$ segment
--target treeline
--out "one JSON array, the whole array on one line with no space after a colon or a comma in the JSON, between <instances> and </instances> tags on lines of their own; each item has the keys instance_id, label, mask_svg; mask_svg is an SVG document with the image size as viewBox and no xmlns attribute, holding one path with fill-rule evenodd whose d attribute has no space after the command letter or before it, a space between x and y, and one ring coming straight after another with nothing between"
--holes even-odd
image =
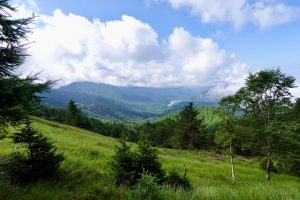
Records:
<instances>
[{"instance_id":1,"label":"treeline","mask_svg":"<svg viewBox=\"0 0 300 200\"><path fill-rule=\"evenodd\" d=\"M168 148L185 149L198 149L214 151L220 153L228 153L232 159L232 164L234 168L234 155L240 155L248 157L260 157L262 168L270 167L273 172L290 174L299 176L299 156L300 110L300 102L299 98L295 103L291 102L281 115L280 121L275 127L271 129L275 133L265 133L260 124L256 120L258 119L253 116L246 115L245 111L238 110L238 106L232 102L233 100L231 96L223 98L220 102L219 107L211 110L221 119L217 123L207 124L205 119L200 117L201 113L191 103L178 112L176 116L169 117L156 121L150 121L143 123L134 123L109 120L105 121L84 116L73 101L70 101L67 109L63 109L42 107L35 114L43 118L56 121L85 129L108 136L118 138L125 133L129 141L138 142L141 135L145 136L151 145ZM267 161L267 150L266 141L270 137L274 137L272 149L272 161ZM270 73L274 75L282 73L276 70L271 70Z\"/></svg>"},{"instance_id":2,"label":"treeline","mask_svg":"<svg viewBox=\"0 0 300 200\"><path fill-rule=\"evenodd\" d=\"M35 116L40 117L44 119L61 123L81 128L101 134L107 136L115 137L119 139L122 133L126 133L128 136L130 141L134 141L134 142L138 141L138 134L137 136L138 130L137 132L138 127L137 123L124 122L114 119L107 119L103 120L85 116L80 110L74 101L70 100L68 104L67 108L51 108L41 105L37 105L31 110L31 114Z\"/></svg>"}]
</instances>

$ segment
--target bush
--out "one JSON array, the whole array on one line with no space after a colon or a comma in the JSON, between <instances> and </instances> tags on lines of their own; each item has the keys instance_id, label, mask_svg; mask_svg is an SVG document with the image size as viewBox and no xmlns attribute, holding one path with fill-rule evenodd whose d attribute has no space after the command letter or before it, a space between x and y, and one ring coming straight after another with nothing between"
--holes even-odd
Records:
<instances>
[{"instance_id":1,"label":"bush","mask_svg":"<svg viewBox=\"0 0 300 200\"><path fill-rule=\"evenodd\" d=\"M142 174L141 178L138 183L134 188L134 189L129 192L128 200L158 200L163 199L162 196L162 191L160 186L158 185L157 180L154 176L151 176L148 172L147 174L146 172Z\"/></svg>"},{"instance_id":2,"label":"bush","mask_svg":"<svg viewBox=\"0 0 300 200\"><path fill-rule=\"evenodd\" d=\"M181 177L179 173L174 169L173 169L169 171L167 176L164 179L164 183L173 187L178 188L182 188L186 190L190 190L191 189L191 185L189 181L186 177Z\"/></svg>"},{"instance_id":3,"label":"bush","mask_svg":"<svg viewBox=\"0 0 300 200\"><path fill-rule=\"evenodd\" d=\"M0 166L5 175L9 177L12 181L25 182L47 177L52 176L59 166L63 158L62 154L56 153L56 149L49 139L45 137L40 133L31 127L31 123L27 118L26 120L25 127L19 132L14 134L11 138L12 138L14 143L19 144L23 144L27 149L25 153L15 152L3 159Z\"/></svg>"},{"instance_id":4,"label":"bush","mask_svg":"<svg viewBox=\"0 0 300 200\"><path fill-rule=\"evenodd\" d=\"M117 146L115 154L112 158L111 166L114 173L115 178L117 185L123 184L129 186L134 186L138 181L141 177L143 172L146 172L155 177L159 180L162 180L164 176L164 172L161 168L161 164L158 159L157 152L148 142L144 137L139 143L137 151L132 151L130 145L128 145L126 137L122 136L120 140L119 141L121 146Z\"/></svg>"}]
</instances>

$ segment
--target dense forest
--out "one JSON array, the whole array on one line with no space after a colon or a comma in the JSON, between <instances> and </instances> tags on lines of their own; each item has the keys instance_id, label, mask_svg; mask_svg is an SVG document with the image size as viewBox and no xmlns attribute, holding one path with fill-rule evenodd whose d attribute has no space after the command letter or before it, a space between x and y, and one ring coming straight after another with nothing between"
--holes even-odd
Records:
<instances>
[{"instance_id":1,"label":"dense forest","mask_svg":"<svg viewBox=\"0 0 300 200\"><path fill-rule=\"evenodd\" d=\"M284 194L274 193L276 198L297 199L300 195L299 190L300 162L300 99L294 99L290 91L295 87L295 78L282 72L280 68L264 69L248 75L243 86L235 94L223 97L215 107L195 106L192 102L186 103L184 107L162 117L147 120L123 121L116 119L103 119L86 115L71 98L65 108L51 108L42 104L41 94L47 92L55 82L49 81L42 83L38 74L24 77L15 72L28 56L26 52L27 44L23 44L35 17L16 19L10 15L17 10L6 0L1 0L0 5L1 42L0 51L0 129L1 134L0 153L0 186L0 199L17 199L14 195L23 196L17 192L28 189L33 194L37 193L27 188L44 191L56 184L64 189L65 194L59 194L64 198L81 184L85 191L76 191L74 199L197 199L202 198L198 188L216 184L226 192L226 187L238 188L235 195L216 193L221 196L209 196L213 199L251 199L251 193L247 197L238 192L239 187L247 188L247 184L251 185L249 179L242 177L255 165L249 164L253 160L260 165L258 179L272 183L284 178L294 183L292 196L279 196ZM196 176L197 167L195 163L214 165L214 172L202 171ZM229 158L230 167L218 171L215 167L222 162L216 159L222 159ZM185 155L181 170L165 163L172 162L175 166L177 156ZM271 193L256 199L274 199ZM85 162L77 160L88 151L88 157L82 158ZM26 199L40 199L35 195L24 198ZM71 148L70 144L75 141L79 142ZM274 192L279 186L270 186ZM198 184L200 176L204 185ZM86 146L94 144L92 150ZM181 164L183 158L178 158ZM87 195L92 190L92 196ZM80 192L86 195L80 197ZM46 199L52 199L50 194ZM65 183L69 188L64 188ZM227 178L229 171L231 176ZM224 175L212 175L220 173ZM272 179L274 173L276 178Z\"/></svg>"}]
</instances>

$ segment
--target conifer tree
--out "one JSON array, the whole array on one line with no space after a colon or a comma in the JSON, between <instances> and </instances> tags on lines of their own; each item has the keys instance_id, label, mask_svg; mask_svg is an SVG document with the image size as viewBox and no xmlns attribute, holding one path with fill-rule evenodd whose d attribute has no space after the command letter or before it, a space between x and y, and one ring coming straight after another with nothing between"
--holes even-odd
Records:
<instances>
[{"instance_id":1,"label":"conifer tree","mask_svg":"<svg viewBox=\"0 0 300 200\"><path fill-rule=\"evenodd\" d=\"M10 155L6 160L6 162L2 163L2 167L9 177L13 180L24 182L35 180L53 175L53 174L58 168L63 158L62 154L57 153L53 143L49 141L49 139L34 129L32 128L30 120L26 117L25 125L20 132L15 133L12 137L14 143L23 145L26 149L26 153L17 152Z\"/></svg>"},{"instance_id":2,"label":"conifer tree","mask_svg":"<svg viewBox=\"0 0 300 200\"><path fill-rule=\"evenodd\" d=\"M122 136L119 140L120 145L116 147L116 151L113 157L112 158L111 166L115 177L116 184L120 185L121 184L131 186L135 185L137 177L137 173L135 169L133 151L132 153L131 147L127 142L127 137L123 135Z\"/></svg>"},{"instance_id":3,"label":"conifer tree","mask_svg":"<svg viewBox=\"0 0 300 200\"><path fill-rule=\"evenodd\" d=\"M194 108L193 103L190 103L182 109L179 114L178 119L178 124L176 132L176 139L179 143L179 147L183 149L195 149L193 148L199 149L203 144L204 146L204 139L207 133L207 129L206 125L203 120L204 119L198 119L198 111Z\"/></svg>"},{"instance_id":4,"label":"conifer tree","mask_svg":"<svg viewBox=\"0 0 300 200\"><path fill-rule=\"evenodd\" d=\"M5 128L9 125L18 125L22 123L31 107L34 103L39 101L40 97L36 94L49 90L50 85L54 82L48 81L45 83L35 83L38 78L38 74L24 78L20 78L14 71L24 62L27 55L25 50L28 46L24 43L30 30L29 25L33 22L33 17L17 19L12 15L17 11L14 7L10 5L9 0L1 0L0 3L0 78L0 133L4 132Z\"/></svg>"},{"instance_id":5,"label":"conifer tree","mask_svg":"<svg viewBox=\"0 0 300 200\"><path fill-rule=\"evenodd\" d=\"M150 144L146 136L145 135L141 135L140 142L139 140L137 153L135 155L137 171L139 175L140 175L145 172L146 172L155 177L159 180L163 178L164 174L163 170L161 168L161 164L158 159L157 151Z\"/></svg>"}]
</instances>

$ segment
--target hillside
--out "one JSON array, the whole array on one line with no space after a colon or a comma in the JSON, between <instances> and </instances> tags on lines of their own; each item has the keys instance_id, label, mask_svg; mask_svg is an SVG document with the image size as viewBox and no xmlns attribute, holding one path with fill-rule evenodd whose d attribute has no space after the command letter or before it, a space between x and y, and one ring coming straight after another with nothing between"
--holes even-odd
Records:
<instances>
[{"instance_id":1,"label":"hillside","mask_svg":"<svg viewBox=\"0 0 300 200\"><path fill-rule=\"evenodd\" d=\"M221 118L220 118L217 113L218 109L219 108L207 106L199 106L195 109L199 112L198 117L204 119L204 121L208 126L212 126L221 121ZM167 118L175 119L178 115L180 111L178 110L176 111L174 111L162 117L162 119Z\"/></svg>"},{"instance_id":2,"label":"hillside","mask_svg":"<svg viewBox=\"0 0 300 200\"><path fill-rule=\"evenodd\" d=\"M131 86L125 87L119 87L107 84L86 82L75 82L57 89L53 89L49 93L44 95L44 104L50 107L65 107L70 99L74 100L78 104L85 114L101 118L117 118L122 120L135 119L146 119L163 116L168 113L181 108L188 102L192 101L196 105L215 105L217 101L206 98L206 93L209 87L187 88L183 87L167 88L135 87Z\"/></svg>"},{"instance_id":3,"label":"hillside","mask_svg":"<svg viewBox=\"0 0 300 200\"><path fill-rule=\"evenodd\" d=\"M54 143L65 156L65 160L62 165L58 177L46 182L41 181L32 185L26 186L16 186L10 185L4 180L0 180L0 199L12 200L21 199L34 199L38 200L45 199L75 199L79 200L88 199L127 199L128 189L123 187L116 188L110 175L109 166L110 157L114 154L114 146L118 144L115 139L72 127L39 119L34 117L34 127L52 139ZM260 169L257 161L239 157L236 162L236 170L237 180L234 184L230 178L230 164L228 158L223 155L216 155L212 153L199 151L188 151L165 149L158 149L163 168L168 169L175 168L181 171L184 163L187 165L188 171L187 175L191 182L194 190L190 192L186 192L182 190L174 191L169 188L164 189L166 199L257 199L300 199L300 182L299 178L274 174L273 179L271 183L266 182L264 178L264 172ZM5 139L0 142L0 157L6 155L16 148Z\"/></svg>"}]
</instances>

